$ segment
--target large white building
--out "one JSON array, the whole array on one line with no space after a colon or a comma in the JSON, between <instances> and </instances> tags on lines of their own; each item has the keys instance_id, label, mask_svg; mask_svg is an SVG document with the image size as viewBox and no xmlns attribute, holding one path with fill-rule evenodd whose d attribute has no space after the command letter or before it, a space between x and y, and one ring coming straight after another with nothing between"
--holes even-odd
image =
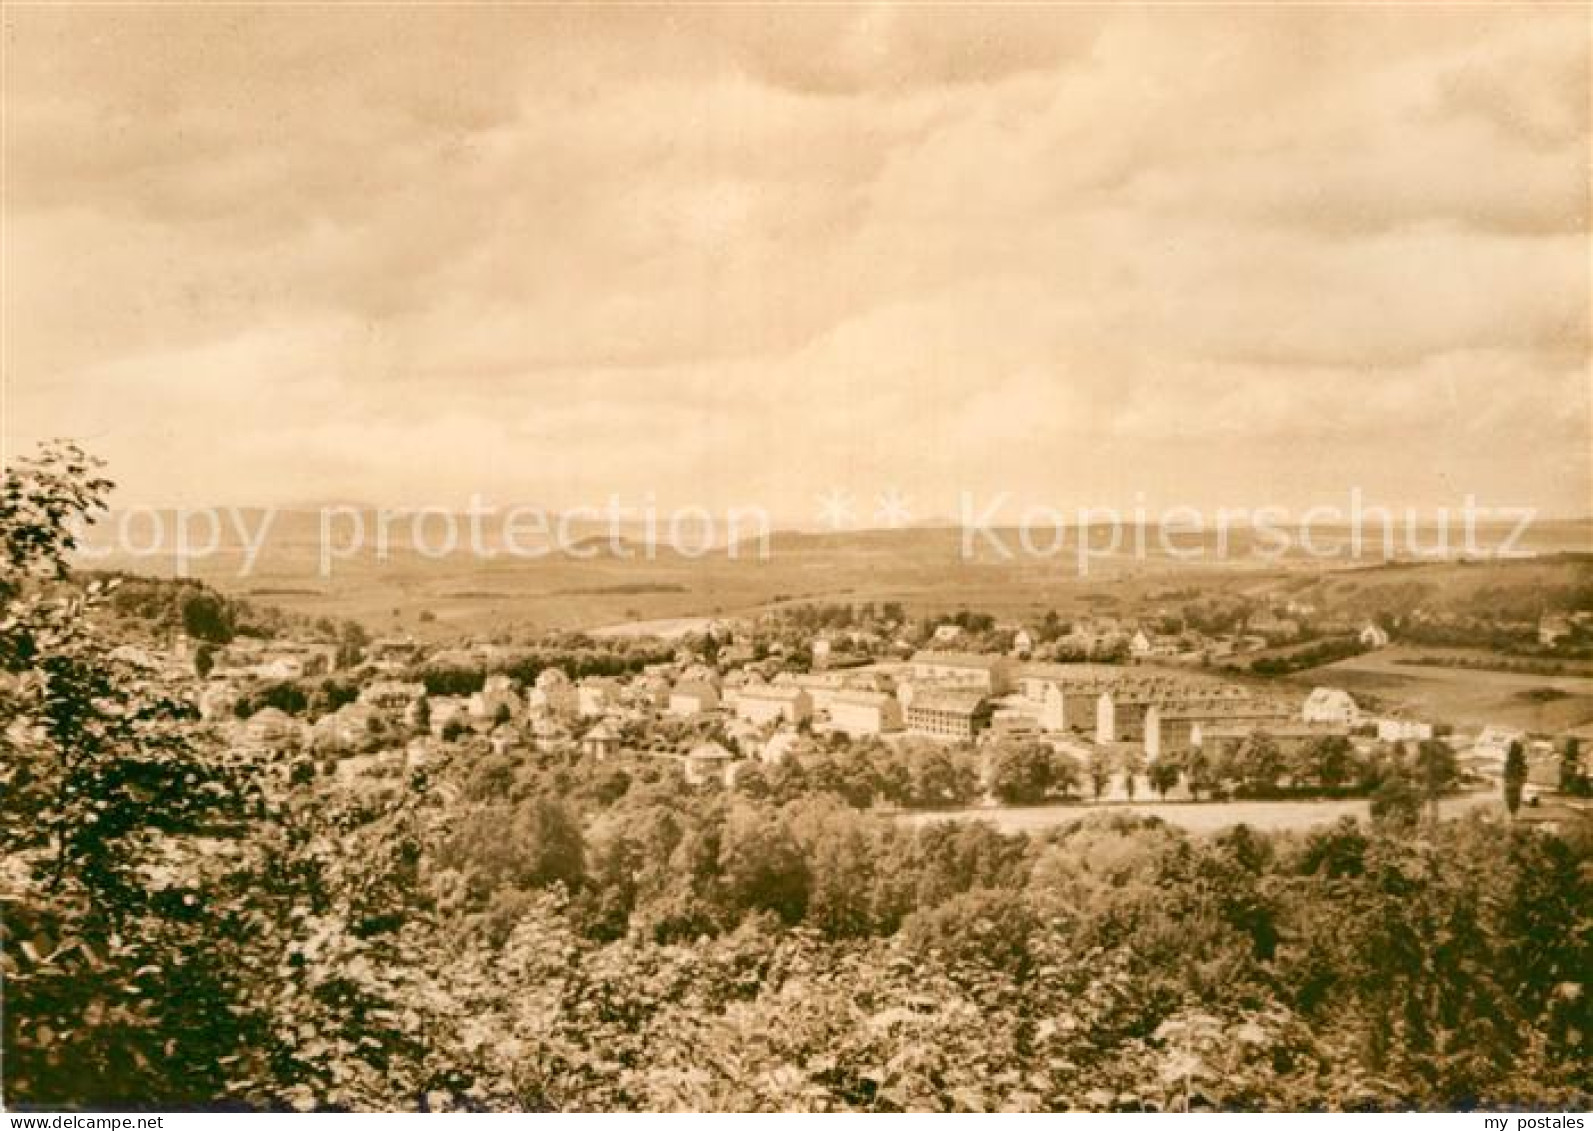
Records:
<instances>
[{"instance_id":1,"label":"large white building","mask_svg":"<svg viewBox=\"0 0 1593 1131\"><path fill-rule=\"evenodd\" d=\"M1293 711L1287 703L1242 697L1177 700L1151 706L1143 715L1141 739L1147 756L1151 760L1201 747L1207 733L1229 731L1252 733L1259 730L1273 731L1292 725Z\"/></svg>"},{"instance_id":2,"label":"large white building","mask_svg":"<svg viewBox=\"0 0 1593 1131\"><path fill-rule=\"evenodd\" d=\"M913 680L920 682L964 686L990 694L1001 694L1008 690L1010 678L1010 662L1003 656L975 653L923 650L913 654L910 664Z\"/></svg>"},{"instance_id":3,"label":"large white building","mask_svg":"<svg viewBox=\"0 0 1593 1131\"><path fill-rule=\"evenodd\" d=\"M848 677L841 672L814 672L810 673L783 673L776 677L773 686L799 688L806 693L814 710L821 711L826 709L831 698L846 688Z\"/></svg>"},{"instance_id":4,"label":"large white building","mask_svg":"<svg viewBox=\"0 0 1593 1131\"><path fill-rule=\"evenodd\" d=\"M1391 742L1424 741L1433 737L1434 731L1432 724L1418 721L1392 718L1381 718L1376 721L1377 736L1380 741Z\"/></svg>"},{"instance_id":5,"label":"large white building","mask_svg":"<svg viewBox=\"0 0 1593 1131\"><path fill-rule=\"evenodd\" d=\"M880 734L901 730L903 725L901 706L894 696L881 692L847 691L836 694L830 701L828 715L830 727L854 737Z\"/></svg>"},{"instance_id":6,"label":"large white building","mask_svg":"<svg viewBox=\"0 0 1593 1131\"><path fill-rule=\"evenodd\" d=\"M389 680L378 680L367 684L359 694L359 701L375 707L400 710L407 707L416 700L425 696L427 687L421 683L411 683Z\"/></svg>"},{"instance_id":7,"label":"large white building","mask_svg":"<svg viewBox=\"0 0 1593 1131\"><path fill-rule=\"evenodd\" d=\"M1510 746L1515 743L1525 743L1526 737L1525 732L1518 729L1496 725L1489 725L1481 731L1472 745L1468 755L1474 759L1493 761L1502 766L1508 755Z\"/></svg>"},{"instance_id":8,"label":"large white building","mask_svg":"<svg viewBox=\"0 0 1593 1131\"><path fill-rule=\"evenodd\" d=\"M1358 706L1350 694L1340 689L1324 687L1317 687L1311 691L1302 705L1301 718L1304 722L1354 726L1359 722L1360 714Z\"/></svg>"},{"instance_id":9,"label":"large white building","mask_svg":"<svg viewBox=\"0 0 1593 1131\"><path fill-rule=\"evenodd\" d=\"M583 753L602 759L609 756L618 750L621 737L619 729L607 718L601 719L581 737L581 748Z\"/></svg>"},{"instance_id":10,"label":"large white building","mask_svg":"<svg viewBox=\"0 0 1593 1131\"><path fill-rule=\"evenodd\" d=\"M668 701L667 714L678 717L690 717L716 710L719 704L718 692L711 684L704 682L682 682L671 690Z\"/></svg>"},{"instance_id":11,"label":"large white building","mask_svg":"<svg viewBox=\"0 0 1593 1131\"><path fill-rule=\"evenodd\" d=\"M702 784L717 777L728 786L732 781L735 755L722 745L710 740L702 743L692 749L684 758L684 771L687 782L695 785Z\"/></svg>"},{"instance_id":12,"label":"large white building","mask_svg":"<svg viewBox=\"0 0 1593 1131\"><path fill-rule=\"evenodd\" d=\"M913 694L906 708L906 725L910 732L928 737L947 740L972 740L988 723L991 713L990 701L977 691L933 691Z\"/></svg>"},{"instance_id":13,"label":"large white building","mask_svg":"<svg viewBox=\"0 0 1593 1131\"><path fill-rule=\"evenodd\" d=\"M480 720L514 719L520 716L526 706L507 678L494 676L488 679L482 690L469 696L467 709L472 718Z\"/></svg>"},{"instance_id":14,"label":"large white building","mask_svg":"<svg viewBox=\"0 0 1593 1131\"><path fill-rule=\"evenodd\" d=\"M529 696L529 703L533 711L568 716L577 714L578 700L574 687L563 671L557 668L547 668L539 673Z\"/></svg>"},{"instance_id":15,"label":"large white building","mask_svg":"<svg viewBox=\"0 0 1593 1131\"><path fill-rule=\"evenodd\" d=\"M752 684L741 688L735 695L735 710L737 717L758 725L779 721L795 724L812 717L812 699L800 687Z\"/></svg>"},{"instance_id":16,"label":"large white building","mask_svg":"<svg viewBox=\"0 0 1593 1131\"><path fill-rule=\"evenodd\" d=\"M1039 724L1042 729L1051 732L1064 732L1067 728L1066 698L1060 686L1053 684L1046 687L1043 693L1039 716Z\"/></svg>"}]
</instances>

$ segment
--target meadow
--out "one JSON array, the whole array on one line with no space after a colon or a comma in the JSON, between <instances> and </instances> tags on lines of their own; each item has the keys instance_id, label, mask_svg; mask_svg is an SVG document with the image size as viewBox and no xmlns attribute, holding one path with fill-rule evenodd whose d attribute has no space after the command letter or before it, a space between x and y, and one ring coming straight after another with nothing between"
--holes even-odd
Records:
<instances>
[{"instance_id":1,"label":"meadow","mask_svg":"<svg viewBox=\"0 0 1593 1131\"><path fill-rule=\"evenodd\" d=\"M1347 818L1369 821L1369 801L1365 798L1297 800L1174 801L1124 801L1099 804L1078 804L992 807L904 814L900 820L911 826L922 826L943 820L984 821L1004 834L1041 834L1095 816L1154 819L1194 836L1216 835L1240 825L1262 833L1298 832L1323 828ZM1474 812L1498 815L1504 810L1496 790L1447 796L1439 804L1441 817L1448 819Z\"/></svg>"},{"instance_id":2,"label":"meadow","mask_svg":"<svg viewBox=\"0 0 1593 1131\"><path fill-rule=\"evenodd\" d=\"M1358 655L1293 677L1297 683L1331 685L1400 710L1414 717L1448 722L1461 727L1495 724L1517 727L1531 732L1557 734L1593 721L1593 678L1582 676L1553 676L1463 667L1440 667L1408 663L1413 658L1432 655L1433 649L1393 648Z\"/></svg>"},{"instance_id":3,"label":"meadow","mask_svg":"<svg viewBox=\"0 0 1593 1131\"><path fill-rule=\"evenodd\" d=\"M377 631L401 630L426 640L608 628L644 621L750 615L782 605L819 601L900 601L913 615L973 608L1006 620L1036 619L1052 608L1065 618L1091 614L1136 616L1176 609L1193 598L1299 601L1351 618L1406 611L1419 603L1440 609L1534 604L1539 594L1576 587L1593 594L1593 526L1587 523L1544 524L1527 548L1538 557L1495 561L1363 562L1292 555L1264 558L1236 539L1227 555L1173 556L1158 551L1154 535L1141 555L1128 540L1119 552L1092 556L1083 570L1071 548L1050 557L966 554L957 528L929 528L825 534L775 532L765 546L719 547L694 557L660 548L650 555L623 538L615 549L596 534L570 551L531 558L458 552L434 557L399 539L383 557L370 550L325 562L313 515L298 511L278 517L254 558L230 530L215 550L187 561L187 572L227 593L309 615L358 619ZM94 566L169 577L180 569L174 555L113 553L93 559ZM1015 533L996 531L997 537L1015 543Z\"/></svg>"}]
</instances>

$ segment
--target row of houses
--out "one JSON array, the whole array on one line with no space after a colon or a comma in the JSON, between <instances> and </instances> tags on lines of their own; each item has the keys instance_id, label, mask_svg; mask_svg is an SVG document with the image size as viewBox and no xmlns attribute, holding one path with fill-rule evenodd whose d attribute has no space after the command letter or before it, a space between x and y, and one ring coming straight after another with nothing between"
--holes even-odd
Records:
<instances>
[{"instance_id":1,"label":"row of houses","mask_svg":"<svg viewBox=\"0 0 1593 1131\"><path fill-rule=\"evenodd\" d=\"M1116 653L1136 662L1161 662L1171 664L1194 664L1262 649L1301 638L1306 629L1300 618L1313 614L1313 607L1292 602L1281 616L1267 609L1250 615L1239 634L1211 635L1190 629L1177 633L1160 632L1143 624L1114 617L1090 617L1077 621L1054 644L1059 651L1082 656L1101 656ZM1388 632L1370 621L1357 630L1350 624L1318 625L1319 631L1353 632L1368 649L1388 646ZM1025 628L1013 631L1010 655L1018 660L1027 660L1037 650L1037 638ZM942 626L931 639L934 645L953 643L961 638L954 626Z\"/></svg>"},{"instance_id":2,"label":"row of houses","mask_svg":"<svg viewBox=\"0 0 1593 1131\"><path fill-rule=\"evenodd\" d=\"M844 733L855 738L904 734L951 742L975 741L983 734L1028 735L1085 749L1135 746L1151 761L1196 749L1219 750L1264 730L1283 746L1371 726L1384 743L1431 739L1433 726L1420 720L1366 717L1348 692L1324 686L1290 702L1202 673L1124 664L1031 662L1009 655L927 648L899 660L805 672L786 671L778 659L732 665L722 650L712 664L684 651L625 680L596 677L574 680L550 667L526 687L504 674L490 675L479 691L468 695L427 695L424 685L371 669L357 699L307 726L278 711L249 719L248 738L259 743L299 738L319 748L364 747L392 734L396 723L439 738L460 727L491 738L494 747L528 740L536 749L579 748L601 757L619 749L623 735L659 716L686 719L712 717L739 749L801 731ZM227 678L202 692L201 709L214 717L231 718ZM1489 759L1490 740L1486 734L1473 746L1478 758ZM413 650L395 649L410 666L418 659Z\"/></svg>"},{"instance_id":3,"label":"row of houses","mask_svg":"<svg viewBox=\"0 0 1593 1131\"><path fill-rule=\"evenodd\" d=\"M755 728L810 725L816 730L840 732L855 738L907 733L944 738L972 738L989 723L991 691L1005 690L1010 680L1008 662L1003 657L956 653L921 652L896 671L885 665L847 671L779 674L773 681L744 680L717 682L707 679L680 680L670 692L666 714L684 719L718 712Z\"/></svg>"},{"instance_id":4,"label":"row of houses","mask_svg":"<svg viewBox=\"0 0 1593 1131\"><path fill-rule=\"evenodd\" d=\"M239 677L250 677L265 680L291 680L327 674L337 669L339 652L336 644L240 635L222 646L207 645L179 631L172 639L169 654L174 661L186 668L191 668L200 649L207 648L212 672Z\"/></svg>"}]
</instances>

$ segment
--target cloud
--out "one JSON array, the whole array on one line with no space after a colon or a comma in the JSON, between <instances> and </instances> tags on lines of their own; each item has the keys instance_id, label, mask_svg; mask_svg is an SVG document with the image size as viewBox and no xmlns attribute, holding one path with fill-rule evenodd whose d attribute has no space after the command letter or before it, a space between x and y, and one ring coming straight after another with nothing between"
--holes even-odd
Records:
<instances>
[{"instance_id":1,"label":"cloud","mask_svg":"<svg viewBox=\"0 0 1593 1131\"><path fill-rule=\"evenodd\" d=\"M715 20L716 29L731 44L735 58L753 74L772 85L802 93L831 96L910 92L926 88L993 84L1022 74L1041 73L1086 57L1098 32L1099 16L1084 9L1046 11L1013 9L997 14L975 9L942 8L929 15L896 5L875 3L827 10L769 8L750 19L743 13Z\"/></svg>"},{"instance_id":2,"label":"cloud","mask_svg":"<svg viewBox=\"0 0 1593 1131\"><path fill-rule=\"evenodd\" d=\"M890 7L743 9L19 9L7 19L6 442L81 433L110 453L130 497L410 499L518 492L588 501L610 491L760 500L793 512L834 483L1061 492L1156 490L1200 503L1257 488L1326 493L1370 465L1390 492L1427 502L1462 478L1565 509L1585 508L1588 486L1588 44L1574 13L1523 9L937 10Z\"/></svg>"}]
</instances>

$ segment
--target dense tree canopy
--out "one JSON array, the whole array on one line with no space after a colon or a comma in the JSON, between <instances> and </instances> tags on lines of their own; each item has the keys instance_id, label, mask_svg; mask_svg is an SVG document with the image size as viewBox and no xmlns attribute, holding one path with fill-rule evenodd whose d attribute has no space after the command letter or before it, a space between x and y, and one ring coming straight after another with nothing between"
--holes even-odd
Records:
<instances>
[{"instance_id":1,"label":"dense tree canopy","mask_svg":"<svg viewBox=\"0 0 1593 1131\"><path fill-rule=\"evenodd\" d=\"M970 753L928 744L839 744L751 772L738 788L687 785L669 760L492 750L468 739L417 762L400 749L366 775L327 774L304 762L243 759L196 719L184 691L119 665L86 611L115 588L75 585L67 570L73 520L96 511L108 487L80 452L60 448L7 472L0 508L3 685L5 1100L10 1107L400 1109L1103 1110L1586 1107L1590 1091L1588 970L1593 968L1593 856L1587 839L1485 818L1420 824L1423 802L1454 771L1435 750L1409 750L1382 770L1371 824L1351 820L1306 834L1263 836L1242 827L1201 839L1134 815L1091 816L1035 836L1007 836L976 820L903 821L875 803L965 804L980 788ZM1023 799L1080 788L1078 772L1019 742L997 752L995 787ZM1295 765L1258 739L1226 766L1183 765L1193 785L1221 774L1338 777L1342 749L1313 748Z\"/></svg>"}]
</instances>

